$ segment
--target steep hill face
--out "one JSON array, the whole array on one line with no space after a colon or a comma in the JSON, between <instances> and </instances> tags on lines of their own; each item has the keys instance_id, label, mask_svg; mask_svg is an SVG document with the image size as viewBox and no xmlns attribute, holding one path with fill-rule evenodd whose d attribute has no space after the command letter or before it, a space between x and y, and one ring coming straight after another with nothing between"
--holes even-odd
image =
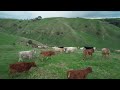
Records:
<instances>
[{"instance_id":1,"label":"steep hill face","mask_svg":"<svg viewBox=\"0 0 120 90\"><path fill-rule=\"evenodd\" d=\"M47 18L40 20L20 20L4 19L0 19L0 31L25 37L36 40L44 44L48 44L50 46L55 46L53 45L62 46L83 46L88 45L95 46L99 48L104 47L114 48L118 49L120 48L119 43L120 45L119 39L120 41L120 28L116 26L100 20L96 20L79 18L64 18L60 17L58 18Z\"/></svg>"}]
</instances>

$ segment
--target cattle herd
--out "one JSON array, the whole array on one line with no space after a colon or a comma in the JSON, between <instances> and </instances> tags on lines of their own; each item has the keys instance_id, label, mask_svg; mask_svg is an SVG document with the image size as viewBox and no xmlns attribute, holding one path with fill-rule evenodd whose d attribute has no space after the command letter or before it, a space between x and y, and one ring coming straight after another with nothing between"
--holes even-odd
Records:
<instances>
[{"instance_id":1,"label":"cattle herd","mask_svg":"<svg viewBox=\"0 0 120 90\"><path fill-rule=\"evenodd\" d=\"M23 59L32 59L35 54L36 54L36 50L32 50L28 51L20 51L18 54L19 59L17 63L11 64L10 63L9 68L10 74L13 74L17 72L23 72L30 71L28 70L32 67L37 67L36 63L34 62L23 62ZM93 57L92 56L96 49L96 47L80 47L82 48L74 47L55 47L57 46L50 48L53 50L41 51L40 54L42 57L52 57L50 56L54 55L58 53L63 53L63 52L67 53L71 53L74 52L79 49L81 49L83 52L83 60L85 60L87 56ZM92 72L92 67L88 67L84 69L70 70L67 71L67 79L86 79L87 75ZM106 58L107 57L109 56L110 52L111 51L107 48L102 48L101 52L102 56ZM33 48L35 46L35 48L38 47L38 48L42 48L42 46L36 46L34 44ZM43 48L48 48L47 46Z\"/></svg>"}]
</instances>

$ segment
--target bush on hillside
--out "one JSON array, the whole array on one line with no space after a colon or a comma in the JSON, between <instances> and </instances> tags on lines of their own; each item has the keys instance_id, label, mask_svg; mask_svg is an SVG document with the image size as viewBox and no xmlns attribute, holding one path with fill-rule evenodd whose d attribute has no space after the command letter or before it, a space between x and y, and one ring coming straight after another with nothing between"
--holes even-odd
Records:
<instances>
[{"instance_id":1,"label":"bush on hillside","mask_svg":"<svg viewBox=\"0 0 120 90\"><path fill-rule=\"evenodd\" d=\"M28 40L28 44L32 44L33 43L32 40Z\"/></svg>"},{"instance_id":2,"label":"bush on hillside","mask_svg":"<svg viewBox=\"0 0 120 90\"><path fill-rule=\"evenodd\" d=\"M16 27L17 25L18 24L14 24L12 25Z\"/></svg>"},{"instance_id":3,"label":"bush on hillside","mask_svg":"<svg viewBox=\"0 0 120 90\"><path fill-rule=\"evenodd\" d=\"M23 27L21 26L17 27L20 29Z\"/></svg>"}]
</instances>

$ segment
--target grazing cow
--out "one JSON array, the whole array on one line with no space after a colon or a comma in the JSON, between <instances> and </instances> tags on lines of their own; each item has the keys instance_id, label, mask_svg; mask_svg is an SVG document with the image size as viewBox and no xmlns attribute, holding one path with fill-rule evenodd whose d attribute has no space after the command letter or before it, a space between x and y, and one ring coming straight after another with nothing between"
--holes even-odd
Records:
<instances>
[{"instance_id":1,"label":"grazing cow","mask_svg":"<svg viewBox=\"0 0 120 90\"><path fill-rule=\"evenodd\" d=\"M93 47L94 50L96 50L96 47Z\"/></svg>"},{"instance_id":2,"label":"grazing cow","mask_svg":"<svg viewBox=\"0 0 120 90\"><path fill-rule=\"evenodd\" d=\"M120 50L115 50L115 52L120 53Z\"/></svg>"},{"instance_id":3,"label":"grazing cow","mask_svg":"<svg viewBox=\"0 0 120 90\"><path fill-rule=\"evenodd\" d=\"M85 56L89 56L90 55L91 57L94 52L94 48L91 48L87 49L89 48L83 50L84 59L83 60L87 57Z\"/></svg>"},{"instance_id":4,"label":"grazing cow","mask_svg":"<svg viewBox=\"0 0 120 90\"><path fill-rule=\"evenodd\" d=\"M64 50L66 53L71 52L73 52L77 50L77 47L65 47Z\"/></svg>"},{"instance_id":5,"label":"grazing cow","mask_svg":"<svg viewBox=\"0 0 120 90\"><path fill-rule=\"evenodd\" d=\"M43 46L41 47L45 49L49 47L45 45L43 45Z\"/></svg>"},{"instance_id":6,"label":"grazing cow","mask_svg":"<svg viewBox=\"0 0 120 90\"><path fill-rule=\"evenodd\" d=\"M83 50L84 48L85 47L81 47L80 50Z\"/></svg>"},{"instance_id":7,"label":"grazing cow","mask_svg":"<svg viewBox=\"0 0 120 90\"><path fill-rule=\"evenodd\" d=\"M62 52L60 53L64 52L64 48L55 47L51 47L53 48L55 52Z\"/></svg>"},{"instance_id":8,"label":"grazing cow","mask_svg":"<svg viewBox=\"0 0 120 90\"><path fill-rule=\"evenodd\" d=\"M9 66L10 74L18 72L30 71L28 70L32 67L36 67L36 66L35 62L18 62L14 64L10 64Z\"/></svg>"},{"instance_id":9,"label":"grazing cow","mask_svg":"<svg viewBox=\"0 0 120 90\"><path fill-rule=\"evenodd\" d=\"M45 59L46 58L47 60L50 56L50 59L52 55L55 55L55 52L53 51L43 51L40 53L42 56L41 60L42 58L42 62L44 58Z\"/></svg>"},{"instance_id":10,"label":"grazing cow","mask_svg":"<svg viewBox=\"0 0 120 90\"><path fill-rule=\"evenodd\" d=\"M65 48L63 47L57 47L60 48Z\"/></svg>"},{"instance_id":11,"label":"grazing cow","mask_svg":"<svg viewBox=\"0 0 120 90\"><path fill-rule=\"evenodd\" d=\"M93 49L93 47L84 46L85 49Z\"/></svg>"},{"instance_id":12,"label":"grazing cow","mask_svg":"<svg viewBox=\"0 0 120 90\"><path fill-rule=\"evenodd\" d=\"M27 58L29 59L32 59L33 57L33 55L37 52L34 50L30 50L32 51L20 51L19 54L19 61L23 61L21 60Z\"/></svg>"},{"instance_id":13,"label":"grazing cow","mask_svg":"<svg viewBox=\"0 0 120 90\"><path fill-rule=\"evenodd\" d=\"M45 49L49 47L48 46L44 46L46 45L42 46L38 46L38 48L43 49L41 48Z\"/></svg>"},{"instance_id":14,"label":"grazing cow","mask_svg":"<svg viewBox=\"0 0 120 90\"><path fill-rule=\"evenodd\" d=\"M110 51L108 48L102 48L102 56L106 58L108 55L109 57Z\"/></svg>"},{"instance_id":15,"label":"grazing cow","mask_svg":"<svg viewBox=\"0 0 120 90\"><path fill-rule=\"evenodd\" d=\"M90 67L87 68L82 70L71 70L67 71L67 78L70 79L86 79L86 78L89 72L90 74L92 72L92 68Z\"/></svg>"},{"instance_id":16,"label":"grazing cow","mask_svg":"<svg viewBox=\"0 0 120 90\"><path fill-rule=\"evenodd\" d=\"M45 57L55 55L55 52L53 51L44 51L39 54L42 54L42 56L47 56Z\"/></svg>"},{"instance_id":17,"label":"grazing cow","mask_svg":"<svg viewBox=\"0 0 120 90\"><path fill-rule=\"evenodd\" d=\"M44 47L39 45L38 48L40 48L40 49Z\"/></svg>"}]
</instances>

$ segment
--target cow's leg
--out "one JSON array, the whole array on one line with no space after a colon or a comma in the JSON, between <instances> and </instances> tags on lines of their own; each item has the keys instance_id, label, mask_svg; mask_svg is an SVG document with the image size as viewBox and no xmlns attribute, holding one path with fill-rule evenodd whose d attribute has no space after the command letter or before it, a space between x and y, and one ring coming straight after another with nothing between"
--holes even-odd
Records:
<instances>
[{"instance_id":1,"label":"cow's leg","mask_svg":"<svg viewBox=\"0 0 120 90\"><path fill-rule=\"evenodd\" d=\"M29 60L32 59L32 55L27 56L29 57Z\"/></svg>"},{"instance_id":2,"label":"cow's leg","mask_svg":"<svg viewBox=\"0 0 120 90\"><path fill-rule=\"evenodd\" d=\"M22 60L21 56L18 61L18 62L22 61Z\"/></svg>"},{"instance_id":3,"label":"cow's leg","mask_svg":"<svg viewBox=\"0 0 120 90\"><path fill-rule=\"evenodd\" d=\"M107 55L108 59L109 57L109 52Z\"/></svg>"},{"instance_id":4,"label":"cow's leg","mask_svg":"<svg viewBox=\"0 0 120 90\"><path fill-rule=\"evenodd\" d=\"M102 58L106 57L105 56L102 52Z\"/></svg>"},{"instance_id":5,"label":"cow's leg","mask_svg":"<svg viewBox=\"0 0 120 90\"><path fill-rule=\"evenodd\" d=\"M87 59L86 58L86 54L83 55L83 60Z\"/></svg>"},{"instance_id":6,"label":"cow's leg","mask_svg":"<svg viewBox=\"0 0 120 90\"><path fill-rule=\"evenodd\" d=\"M90 59L92 59L92 54L90 52L89 57L90 55Z\"/></svg>"}]
</instances>

